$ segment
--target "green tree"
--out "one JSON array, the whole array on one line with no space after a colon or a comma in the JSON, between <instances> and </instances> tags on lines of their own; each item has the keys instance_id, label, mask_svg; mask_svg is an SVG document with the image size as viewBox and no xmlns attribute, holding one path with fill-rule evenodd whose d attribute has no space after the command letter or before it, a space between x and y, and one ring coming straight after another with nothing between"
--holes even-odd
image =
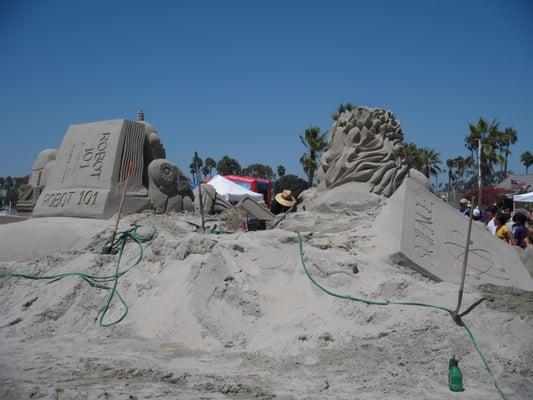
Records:
<instances>
[{"instance_id":1,"label":"green tree","mask_svg":"<svg viewBox=\"0 0 533 400\"><path fill-rule=\"evenodd\" d=\"M197 177L197 173L201 172L202 171L203 161L198 155L195 151L195 154L189 167L190 168L190 172L192 176L194 184L195 183L199 183Z\"/></svg>"},{"instance_id":2,"label":"green tree","mask_svg":"<svg viewBox=\"0 0 533 400\"><path fill-rule=\"evenodd\" d=\"M207 179L208 174L209 176L210 170L209 168L205 163L201 170L202 174L205 180L206 179Z\"/></svg>"},{"instance_id":3,"label":"green tree","mask_svg":"<svg viewBox=\"0 0 533 400\"><path fill-rule=\"evenodd\" d=\"M217 170L220 175L240 175L242 169L238 161L226 155L218 161L217 166Z\"/></svg>"},{"instance_id":4,"label":"green tree","mask_svg":"<svg viewBox=\"0 0 533 400\"><path fill-rule=\"evenodd\" d=\"M435 184L435 193L438 189L438 182L437 184L438 177L438 173L442 171L438 165L442 163L439 157L441 155L432 148L425 147L420 150L420 156L422 171L429 180L432 175L435 176L436 181Z\"/></svg>"},{"instance_id":5,"label":"green tree","mask_svg":"<svg viewBox=\"0 0 533 400\"><path fill-rule=\"evenodd\" d=\"M421 149L420 150L420 156L422 171L426 177L430 178L431 174L435 176L442 171L438 165L442 163L440 159L440 153L436 152L435 150L431 148L426 147Z\"/></svg>"},{"instance_id":6,"label":"green tree","mask_svg":"<svg viewBox=\"0 0 533 400\"><path fill-rule=\"evenodd\" d=\"M411 142L405 142L404 145L404 150L407 161L409 167L417 170L423 172L423 169L421 155L421 149L418 148L415 143Z\"/></svg>"},{"instance_id":7,"label":"green tree","mask_svg":"<svg viewBox=\"0 0 533 400\"><path fill-rule=\"evenodd\" d=\"M280 178L284 176L286 172L285 167L282 165L278 165L277 170L278 177Z\"/></svg>"},{"instance_id":8,"label":"green tree","mask_svg":"<svg viewBox=\"0 0 533 400\"><path fill-rule=\"evenodd\" d=\"M507 127L509 128L505 128L503 132L500 132L500 136L499 147L501 150L501 156L504 160L503 167L503 178L507 177L508 173L508 158L511 153L509 149L510 145L514 145L518 139L518 134L516 130L511 127Z\"/></svg>"},{"instance_id":9,"label":"green tree","mask_svg":"<svg viewBox=\"0 0 533 400\"><path fill-rule=\"evenodd\" d=\"M521 161L524 166L525 166L526 170L526 174L528 174L528 169L532 164L533 166L533 155L531 152L527 151L525 151L525 152L521 154Z\"/></svg>"},{"instance_id":10,"label":"green tree","mask_svg":"<svg viewBox=\"0 0 533 400\"><path fill-rule=\"evenodd\" d=\"M212 177L212 171L214 168L216 169L217 164L215 160L213 158L207 157L205 161L205 167L209 168L208 169L208 173L210 178Z\"/></svg>"},{"instance_id":11,"label":"green tree","mask_svg":"<svg viewBox=\"0 0 533 400\"><path fill-rule=\"evenodd\" d=\"M333 114L332 115L331 117L335 122L343 112L347 111L351 111L357 107L353 104L348 102L349 103L341 103L338 107L337 111Z\"/></svg>"},{"instance_id":12,"label":"green tree","mask_svg":"<svg viewBox=\"0 0 533 400\"><path fill-rule=\"evenodd\" d=\"M308 151L301 156L300 161L304 171L308 177L308 181L310 188L313 184L314 178L318 165L318 160L322 152L326 150L328 145L326 138L327 132L321 132L319 127L311 126L305 130L303 135L299 135L301 141Z\"/></svg>"},{"instance_id":13,"label":"green tree","mask_svg":"<svg viewBox=\"0 0 533 400\"><path fill-rule=\"evenodd\" d=\"M256 163L257 164L252 164L248 166L242 170L242 174L246 176L251 176L259 178L269 179L273 180L274 176L274 173L271 167L267 165Z\"/></svg>"},{"instance_id":14,"label":"green tree","mask_svg":"<svg viewBox=\"0 0 533 400\"><path fill-rule=\"evenodd\" d=\"M474 161L474 165L480 165L483 186L489 185L493 183L494 171L494 166L499 163L503 162L502 157L497 152L498 147L501 142L499 129L499 125L495 119L490 124L481 117L476 124L469 124L469 133L465 137L465 147L471 152L471 156ZM479 151L479 143L481 140L481 151ZM482 159L478 159L480 154Z\"/></svg>"}]
</instances>

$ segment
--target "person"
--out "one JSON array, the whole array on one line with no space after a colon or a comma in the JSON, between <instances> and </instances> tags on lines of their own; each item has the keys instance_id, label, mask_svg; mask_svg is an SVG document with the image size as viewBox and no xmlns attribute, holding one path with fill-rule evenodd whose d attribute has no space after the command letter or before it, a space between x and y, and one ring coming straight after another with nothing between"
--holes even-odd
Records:
<instances>
[{"instance_id":1,"label":"person","mask_svg":"<svg viewBox=\"0 0 533 400\"><path fill-rule=\"evenodd\" d=\"M511 231L512 233L512 245L518 246L522 248L526 248L527 244L528 230L525 225L527 219L525 214L518 212L513 217L513 223Z\"/></svg>"},{"instance_id":2,"label":"person","mask_svg":"<svg viewBox=\"0 0 533 400\"><path fill-rule=\"evenodd\" d=\"M472 219L475 221L480 221L482 217L481 216L481 212L479 208L477 207L473 210L473 214Z\"/></svg>"},{"instance_id":3,"label":"person","mask_svg":"<svg viewBox=\"0 0 533 400\"><path fill-rule=\"evenodd\" d=\"M459 202L459 209L458 211L463 215L469 217L470 213L469 214L469 209L470 207L469 202L466 198L462 198Z\"/></svg>"},{"instance_id":4,"label":"person","mask_svg":"<svg viewBox=\"0 0 533 400\"><path fill-rule=\"evenodd\" d=\"M289 190L284 190L277 194L272 202L271 208L271 212L276 215L280 214L285 213L292 210L296 203L296 199L292 196L292 192Z\"/></svg>"},{"instance_id":5,"label":"person","mask_svg":"<svg viewBox=\"0 0 533 400\"><path fill-rule=\"evenodd\" d=\"M506 226L507 219L506 215L502 213L498 213L495 220L496 226L495 236L508 243L512 244L512 240L511 231L507 225Z\"/></svg>"},{"instance_id":6,"label":"person","mask_svg":"<svg viewBox=\"0 0 533 400\"><path fill-rule=\"evenodd\" d=\"M487 221L486 228L494 235L496 231L495 218L498 211L498 210L497 206L490 206L485 210L487 218Z\"/></svg>"}]
</instances>

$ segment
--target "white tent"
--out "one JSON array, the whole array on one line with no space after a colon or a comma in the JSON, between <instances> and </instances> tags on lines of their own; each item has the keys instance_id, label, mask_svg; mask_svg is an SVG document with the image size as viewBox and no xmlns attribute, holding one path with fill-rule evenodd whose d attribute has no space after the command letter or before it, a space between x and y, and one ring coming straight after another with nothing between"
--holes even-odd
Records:
<instances>
[{"instance_id":1,"label":"white tent","mask_svg":"<svg viewBox=\"0 0 533 400\"><path fill-rule=\"evenodd\" d=\"M246 197L250 197L257 201L265 202L262 194L251 191L219 175L215 175L207 184L213 186L218 194L223 197L227 200L231 202L237 202Z\"/></svg>"},{"instance_id":2,"label":"white tent","mask_svg":"<svg viewBox=\"0 0 533 400\"><path fill-rule=\"evenodd\" d=\"M533 192L522 194L513 196L513 202L533 202Z\"/></svg>"}]
</instances>

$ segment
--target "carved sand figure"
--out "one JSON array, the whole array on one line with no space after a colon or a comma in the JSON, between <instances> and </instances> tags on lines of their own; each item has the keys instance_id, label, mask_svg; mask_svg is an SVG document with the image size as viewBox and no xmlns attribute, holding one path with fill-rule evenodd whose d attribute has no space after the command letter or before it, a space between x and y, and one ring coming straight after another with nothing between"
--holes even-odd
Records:
<instances>
[{"instance_id":1,"label":"carved sand figure","mask_svg":"<svg viewBox=\"0 0 533 400\"><path fill-rule=\"evenodd\" d=\"M33 164L28 184L19 196L19 200L16 207L18 212L31 212L33 209L40 195L46 184L52 166L57 154L57 149L45 149L40 152Z\"/></svg>"},{"instance_id":2,"label":"carved sand figure","mask_svg":"<svg viewBox=\"0 0 533 400\"><path fill-rule=\"evenodd\" d=\"M118 210L122 190L128 178L128 183L124 208L125 213L137 212L147 208L152 208L160 212L193 210L193 196L189 181L177 167L165 158L165 150L161 143L158 133L152 125L144 121L144 113L140 110L136 121L122 119L89 123L70 126L59 149L42 193L38 193L35 199L33 212L34 216L63 216L101 218L108 218ZM133 164L133 172L129 176L127 167Z\"/></svg>"},{"instance_id":3,"label":"carved sand figure","mask_svg":"<svg viewBox=\"0 0 533 400\"><path fill-rule=\"evenodd\" d=\"M368 182L372 193L384 195L388 197L399 187L409 170L402 145L403 135L400 125L391 111L362 107L358 107L353 110L342 113L330 130L330 149L322 156L317 175L318 183L318 190L333 188L349 182Z\"/></svg>"}]
</instances>

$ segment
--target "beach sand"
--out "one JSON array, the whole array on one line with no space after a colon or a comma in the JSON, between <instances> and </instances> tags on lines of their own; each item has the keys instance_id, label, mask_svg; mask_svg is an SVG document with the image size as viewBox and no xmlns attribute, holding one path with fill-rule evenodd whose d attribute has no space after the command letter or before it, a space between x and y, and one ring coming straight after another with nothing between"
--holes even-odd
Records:
<instances>
[{"instance_id":1,"label":"beach sand","mask_svg":"<svg viewBox=\"0 0 533 400\"><path fill-rule=\"evenodd\" d=\"M199 222L197 216L180 214L158 215L147 213L126 216L121 223L121 229L138 222L143 233L157 228L157 236L146 244L143 261L119 280L118 290L130 308L125 320L107 329L97 325L98 312L105 302L106 292L73 277L50 283L16 278L0 278L0 398L5 399L378 399L500 399L464 329L456 325L446 313L435 309L390 305L384 307L336 299L313 286L305 274L300 261L296 230L302 230L304 258L315 280L335 292L379 300L417 301L455 308L458 284L433 281L411 270L385 262L379 255L379 238L374 224L385 200L349 186L344 191L325 197L310 193L306 209L290 215L276 230L202 235L185 221ZM0 271L51 275L72 271L111 275L117 255L102 255L100 250L115 221L66 218L41 218L0 226ZM533 326L532 293L489 285L476 288L466 284L464 306L484 296L489 298L465 318L504 392L512 399L533 399ZM464 377L465 392L451 393L447 381L448 360L456 354ZM128 242L123 257L124 267L133 261L139 248ZM121 314L120 303L114 301L108 320Z\"/></svg>"}]
</instances>

